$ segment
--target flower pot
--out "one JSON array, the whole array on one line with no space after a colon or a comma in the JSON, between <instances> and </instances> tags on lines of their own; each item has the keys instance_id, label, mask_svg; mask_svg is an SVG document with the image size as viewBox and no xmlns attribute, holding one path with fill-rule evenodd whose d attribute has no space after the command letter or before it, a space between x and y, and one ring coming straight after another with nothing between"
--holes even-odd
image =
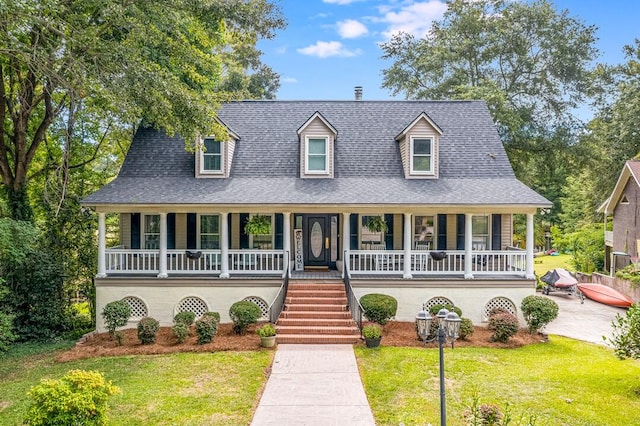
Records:
<instances>
[{"instance_id":1,"label":"flower pot","mask_svg":"<svg viewBox=\"0 0 640 426\"><path fill-rule=\"evenodd\" d=\"M381 341L381 337L377 337L379 338L365 338L365 343L367 348L374 348L379 346Z\"/></svg>"},{"instance_id":2,"label":"flower pot","mask_svg":"<svg viewBox=\"0 0 640 426\"><path fill-rule=\"evenodd\" d=\"M267 337L260 337L261 341L261 346L266 348L270 348L274 346L275 344L276 336L269 336Z\"/></svg>"}]
</instances>

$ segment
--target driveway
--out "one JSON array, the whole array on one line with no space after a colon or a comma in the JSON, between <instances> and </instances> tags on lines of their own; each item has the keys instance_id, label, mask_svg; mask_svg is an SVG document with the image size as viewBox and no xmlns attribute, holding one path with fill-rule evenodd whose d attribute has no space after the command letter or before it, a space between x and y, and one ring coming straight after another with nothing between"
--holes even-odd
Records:
<instances>
[{"instance_id":1,"label":"driveway","mask_svg":"<svg viewBox=\"0 0 640 426\"><path fill-rule=\"evenodd\" d=\"M585 297L584 304L580 304L580 299L574 295L570 296L566 294L553 292L546 296L557 303L559 307L558 317L544 328L545 333L564 336L588 342L610 346L603 340L603 336L611 337L612 333L612 322L619 313L623 317L626 313L626 309L613 307L596 302Z\"/></svg>"}]
</instances>

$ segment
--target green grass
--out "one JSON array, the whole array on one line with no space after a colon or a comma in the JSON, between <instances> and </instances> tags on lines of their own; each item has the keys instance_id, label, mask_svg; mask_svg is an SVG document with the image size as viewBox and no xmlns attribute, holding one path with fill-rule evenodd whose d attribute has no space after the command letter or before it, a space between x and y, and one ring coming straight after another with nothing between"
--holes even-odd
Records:
<instances>
[{"instance_id":1,"label":"green grass","mask_svg":"<svg viewBox=\"0 0 640 426\"><path fill-rule=\"evenodd\" d=\"M534 270L537 276L542 276L548 271L557 268L563 268L569 271L574 271L575 269L571 262L571 254L559 254L561 255L553 256L547 255L536 257L534 260Z\"/></svg>"},{"instance_id":2,"label":"green grass","mask_svg":"<svg viewBox=\"0 0 640 426\"><path fill-rule=\"evenodd\" d=\"M619 361L608 348L551 335L551 343L531 345L517 349L461 348L445 349L445 368L447 408L447 424L451 426L464 425L463 413L471 407L475 395L481 404L497 404L503 411L507 405L514 420L511 425L518 425L521 418L535 415L535 426L580 426L640 424L640 361ZM427 348L409 348L381 347L376 350L356 347L356 354L366 392L378 425L422 425L439 423L439 377L437 349L431 346Z\"/></svg>"},{"instance_id":3,"label":"green grass","mask_svg":"<svg viewBox=\"0 0 640 426\"><path fill-rule=\"evenodd\" d=\"M109 425L242 425L251 423L253 411L259 400L261 390L266 381L265 371L271 364L275 351L193 353L147 356L106 357L56 364L54 357L57 349L66 345L60 344L33 348L17 345L7 354L0 356L0 425L20 425L29 403L26 393L43 378L59 378L71 369L97 370L121 389L121 393L111 398L109 402Z\"/></svg>"}]
</instances>

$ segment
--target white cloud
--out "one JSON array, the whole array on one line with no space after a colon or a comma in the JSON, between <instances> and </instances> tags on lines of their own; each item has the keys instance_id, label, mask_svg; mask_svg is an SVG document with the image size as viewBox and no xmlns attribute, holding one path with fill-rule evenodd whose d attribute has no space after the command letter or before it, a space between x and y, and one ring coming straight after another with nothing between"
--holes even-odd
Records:
<instances>
[{"instance_id":1,"label":"white cloud","mask_svg":"<svg viewBox=\"0 0 640 426\"><path fill-rule=\"evenodd\" d=\"M339 35L343 38L351 39L352 38L357 38L368 34L368 30L366 26L360 22L356 20L350 19L346 19L348 20L340 21L336 24Z\"/></svg>"},{"instance_id":2,"label":"white cloud","mask_svg":"<svg viewBox=\"0 0 640 426\"><path fill-rule=\"evenodd\" d=\"M325 58L333 56L350 57L359 55L362 52L358 49L352 51L347 49L343 44L337 41L333 41L327 42L323 41L319 41L315 44L303 48L297 49L298 52L305 55L314 56L321 58Z\"/></svg>"},{"instance_id":3,"label":"white cloud","mask_svg":"<svg viewBox=\"0 0 640 426\"><path fill-rule=\"evenodd\" d=\"M431 23L435 20L441 19L447 8L446 3L442 0L431 0L427 1L417 2L403 6L396 10L387 6L378 8L383 16L376 20L387 24L387 29L382 33L385 38L389 38L401 31L415 35L417 37L422 37L426 35L431 27Z\"/></svg>"},{"instance_id":4,"label":"white cloud","mask_svg":"<svg viewBox=\"0 0 640 426\"><path fill-rule=\"evenodd\" d=\"M342 5L346 5L359 1L363 1L361 0L323 0L324 3Z\"/></svg>"},{"instance_id":5,"label":"white cloud","mask_svg":"<svg viewBox=\"0 0 640 426\"><path fill-rule=\"evenodd\" d=\"M279 80L283 83L292 84L298 83L298 81L296 78L290 77L283 77Z\"/></svg>"}]
</instances>

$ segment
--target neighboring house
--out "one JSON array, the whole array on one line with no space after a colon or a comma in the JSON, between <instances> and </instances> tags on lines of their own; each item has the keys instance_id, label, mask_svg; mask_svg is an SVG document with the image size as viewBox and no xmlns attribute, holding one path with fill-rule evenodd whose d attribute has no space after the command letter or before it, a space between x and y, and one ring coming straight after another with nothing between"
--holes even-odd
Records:
<instances>
[{"instance_id":1,"label":"neighboring house","mask_svg":"<svg viewBox=\"0 0 640 426\"><path fill-rule=\"evenodd\" d=\"M229 136L219 141L205 136L202 141L207 151L186 152L184 141L148 127L138 129L118 177L82 202L99 214L99 263L96 285L98 314L108 302L124 298L134 307L134 319L147 314L168 325L177 311L219 311L223 321L229 321L228 310L232 303L246 298L259 304L266 314L287 279L316 282L345 276L357 298L371 292L390 294L398 300L397 320L413 321L423 304L451 302L476 323L484 322L490 309L501 306L517 314L522 298L534 293L533 248L533 218L538 208L549 208L551 203L516 179L485 103L480 101L249 101L224 104L217 117ZM513 214L527 215L527 250L512 247ZM244 233L245 223L255 215L267 216L271 231L264 236ZM119 216L119 246L106 248L106 215ZM385 218L387 231L372 231L366 226L374 218ZM102 318L98 315L98 330L104 330Z\"/></svg>"},{"instance_id":2,"label":"neighboring house","mask_svg":"<svg viewBox=\"0 0 640 426\"><path fill-rule=\"evenodd\" d=\"M637 262L640 250L640 160L628 160L625 165L611 194L598 210L604 214L605 232L605 269L612 275L619 269L627 265L632 261ZM612 219L612 230L608 230L611 226L607 224Z\"/></svg>"}]
</instances>

